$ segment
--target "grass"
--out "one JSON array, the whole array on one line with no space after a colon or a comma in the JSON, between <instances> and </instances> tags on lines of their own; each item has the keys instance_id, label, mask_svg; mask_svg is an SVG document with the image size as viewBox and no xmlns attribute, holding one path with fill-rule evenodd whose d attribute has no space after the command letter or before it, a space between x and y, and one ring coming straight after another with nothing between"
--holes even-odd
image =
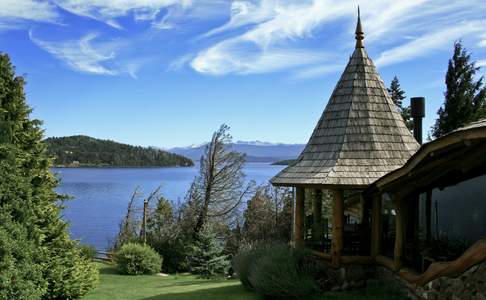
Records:
<instances>
[{"instance_id":1,"label":"grass","mask_svg":"<svg viewBox=\"0 0 486 300\"><path fill-rule=\"evenodd\" d=\"M154 275L150 275L131 276L118 274L113 266L102 263L96 263L100 273L100 283L96 289L83 298L83 300L104 300L108 299L127 300L187 300L192 299L197 300L201 299L208 300L262 300L256 294L243 288L239 281L235 280L215 279L200 279L192 275L172 275L165 277ZM366 299L373 300L400 300L407 299L379 282L362 291L352 292L346 292L326 293L319 296L316 300L362 300Z\"/></svg>"},{"instance_id":2,"label":"grass","mask_svg":"<svg viewBox=\"0 0 486 300\"><path fill-rule=\"evenodd\" d=\"M127 300L186 300L190 299L227 300L255 300L259 299L254 293L245 290L237 280L212 279L208 280L204 279L199 279L195 276L191 275L171 275L166 277L162 277L157 275L143 275L137 276L119 275L113 266L101 263L97 263L100 273L100 283L96 289L83 298L83 300L104 300L108 299Z\"/></svg>"}]
</instances>

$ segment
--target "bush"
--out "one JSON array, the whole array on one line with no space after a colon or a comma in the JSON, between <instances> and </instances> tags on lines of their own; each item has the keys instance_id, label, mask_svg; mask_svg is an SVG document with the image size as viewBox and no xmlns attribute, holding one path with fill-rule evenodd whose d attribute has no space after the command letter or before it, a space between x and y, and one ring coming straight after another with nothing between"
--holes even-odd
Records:
<instances>
[{"instance_id":1,"label":"bush","mask_svg":"<svg viewBox=\"0 0 486 300\"><path fill-rule=\"evenodd\" d=\"M258 259L265 254L266 251L268 250L267 247L261 246L257 246L252 248L242 251L234 258L233 262L233 266L237 275L241 282L244 287L248 289L253 289L249 279L250 271L254 261Z\"/></svg>"},{"instance_id":2,"label":"bush","mask_svg":"<svg viewBox=\"0 0 486 300\"><path fill-rule=\"evenodd\" d=\"M162 257L150 247L146 245L139 244L133 243L127 243L122 246L115 254L115 258L119 271L123 274L133 275L148 274L153 274L158 272L161 270L162 262Z\"/></svg>"},{"instance_id":3,"label":"bush","mask_svg":"<svg viewBox=\"0 0 486 300\"><path fill-rule=\"evenodd\" d=\"M96 258L97 251L95 247L91 245L80 245L79 248L81 256L87 259L92 261L93 260Z\"/></svg>"},{"instance_id":4,"label":"bush","mask_svg":"<svg viewBox=\"0 0 486 300\"><path fill-rule=\"evenodd\" d=\"M282 244L276 244L268 246L256 248L245 253L235 260L236 270L240 272L240 279L244 286L252 288L259 294L265 297L275 299L305 299L310 297L319 290L317 282L312 276L314 269L307 260L306 252L300 250L296 250Z\"/></svg>"}]
</instances>

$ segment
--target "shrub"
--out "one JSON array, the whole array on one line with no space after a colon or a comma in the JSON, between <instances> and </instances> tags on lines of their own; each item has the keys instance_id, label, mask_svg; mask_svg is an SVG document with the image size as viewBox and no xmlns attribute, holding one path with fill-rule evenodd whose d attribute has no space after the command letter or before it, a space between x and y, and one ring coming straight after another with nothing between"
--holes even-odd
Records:
<instances>
[{"instance_id":1,"label":"shrub","mask_svg":"<svg viewBox=\"0 0 486 300\"><path fill-rule=\"evenodd\" d=\"M250 271L254 261L260 258L268 249L261 245L259 245L252 248L241 251L233 260L233 266L237 275L241 282L244 287L248 289L253 289L249 279Z\"/></svg>"},{"instance_id":2,"label":"shrub","mask_svg":"<svg viewBox=\"0 0 486 300\"><path fill-rule=\"evenodd\" d=\"M119 271L123 274L133 275L148 274L153 274L158 272L161 270L162 262L162 257L149 246L135 243L127 243L122 246L115 254L115 258Z\"/></svg>"},{"instance_id":3,"label":"shrub","mask_svg":"<svg viewBox=\"0 0 486 300\"><path fill-rule=\"evenodd\" d=\"M79 248L81 256L87 259L92 261L93 260L96 258L97 251L95 247L91 245L80 245Z\"/></svg>"},{"instance_id":4,"label":"shrub","mask_svg":"<svg viewBox=\"0 0 486 300\"><path fill-rule=\"evenodd\" d=\"M318 285L312 276L314 269L308 262L306 252L293 249L283 244L275 244L268 246L258 247L245 253L236 260L237 271L241 272L240 279L244 286L252 288L258 293L266 298L279 299L305 299L310 297L319 290Z\"/></svg>"}]
</instances>

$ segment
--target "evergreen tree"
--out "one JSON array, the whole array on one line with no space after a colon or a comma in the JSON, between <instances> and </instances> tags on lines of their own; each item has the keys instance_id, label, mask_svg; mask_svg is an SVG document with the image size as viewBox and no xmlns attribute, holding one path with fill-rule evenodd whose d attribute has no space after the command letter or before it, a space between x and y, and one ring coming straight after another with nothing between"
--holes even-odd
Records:
<instances>
[{"instance_id":1,"label":"evergreen tree","mask_svg":"<svg viewBox=\"0 0 486 300\"><path fill-rule=\"evenodd\" d=\"M42 141L41 121L29 118L31 110L26 103L24 91L24 79L16 74L7 54L0 54L0 263L0 299L76 299L83 295L93 287L97 279L97 272L93 265L82 257L76 243L70 240L67 231L67 224L60 219L61 208L58 204L60 197L54 190L58 183L51 171L51 160L47 153L46 145Z\"/></svg>"},{"instance_id":2,"label":"evergreen tree","mask_svg":"<svg viewBox=\"0 0 486 300\"><path fill-rule=\"evenodd\" d=\"M440 137L470 122L486 117L486 87L483 86L483 79L482 75L477 81L474 77L480 68L475 66L475 62L471 62L470 54L463 47L460 41L454 44L454 52L453 56L449 61L445 81L446 85L445 100L444 104L438 111L438 118L432 129L432 135L436 138Z\"/></svg>"},{"instance_id":3,"label":"evergreen tree","mask_svg":"<svg viewBox=\"0 0 486 300\"><path fill-rule=\"evenodd\" d=\"M390 86L387 90L395 105L396 105L404 120L406 125L409 130L413 130L413 122L411 119L411 110L410 106L404 106L402 101L406 98L405 93L401 88L400 86L399 79L395 75L393 79L391 82Z\"/></svg>"},{"instance_id":4,"label":"evergreen tree","mask_svg":"<svg viewBox=\"0 0 486 300\"><path fill-rule=\"evenodd\" d=\"M190 259L191 265L191 272L205 278L210 278L217 275L223 275L227 273L230 265L228 256L223 253L224 248L221 242L217 238L210 225L205 225L198 233L197 237L194 242Z\"/></svg>"}]
</instances>

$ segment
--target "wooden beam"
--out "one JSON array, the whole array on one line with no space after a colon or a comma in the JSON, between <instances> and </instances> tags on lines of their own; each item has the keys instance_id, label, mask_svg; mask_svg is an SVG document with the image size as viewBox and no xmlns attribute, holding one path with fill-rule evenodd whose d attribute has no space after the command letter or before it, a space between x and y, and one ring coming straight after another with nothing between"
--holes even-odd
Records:
<instances>
[{"instance_id":1,"label":"wooden beam","mask_svg":"<svg viewBox=\"0 0 486 300\"><path fill-rule=\"evenodd\" d=\"M332 232L333 232L331 248L332 261L332 265L336 268L340 266L340 263L343 246L344 216L344 196L342 190L334 190L333 207L333 223Z\"/></svg>"},{"instance_id":2,"label":"wooden beam","mask_svg":"<svg viewBox=\"0 0 486 300\"><path fill-rule=\"evenodd\" d=\"M420 285L424 285L435 279L443 276L452 277L456 277L458 276L473 266L486 261L486 238L483 238L475 243L458 258L456 260L449 262L433 262L426 271L420 275L416 275L403 269L399 273L400 276L409 282Z\"/></svg>"},{"instance_id":3,"label":"wooden beam","mask_svg":"<svg viewBox=\"0 0 486 300\"><path fill-rule=\"evenodd\" d=\"M322 244L323 237L322 222L322 190L318 189L314 189L314 196L312 204L313 206L313 216L312 237L313 243L318 246Z\"/></svg>"},{"instance_id":4,"label":"wooden beam","mask_svg":"<svg viewBox=\"0 0 486 300\"><path fill-rule=\"evenodd\" d=\"M385 256L381 255L377 255L375 258L375 260L377 264L385 267L390 270L394 271L395 269L394 261L391 259Z\"/></svg>"},{"instance_id":5,"label":"wooden beam","mask_svg":"<svg viewBox=\"0 0 486 300\"><path fill-rule=\"evenodd\" d=\"M377 195L372 198L372 218L371 223L372 228L371 241L371 254L373 258L380 254L381 250L382 228L382 218L381 209L382 211L381 205L382 207L381 195Z\"/></svg>"},{"instance_id":6,"label":"wooden beam","mask_svg":"<svg viewBox=\"0 0 486 300\"><path fill-rule=\"evenodd\" d=\"M305 192L304 188L296 187L295 209L294 230L295 230L294 235L294 246L298 248L302 248L305 246L304 239L304 231L305 209Z\"/></svg>"}]
</instances>

